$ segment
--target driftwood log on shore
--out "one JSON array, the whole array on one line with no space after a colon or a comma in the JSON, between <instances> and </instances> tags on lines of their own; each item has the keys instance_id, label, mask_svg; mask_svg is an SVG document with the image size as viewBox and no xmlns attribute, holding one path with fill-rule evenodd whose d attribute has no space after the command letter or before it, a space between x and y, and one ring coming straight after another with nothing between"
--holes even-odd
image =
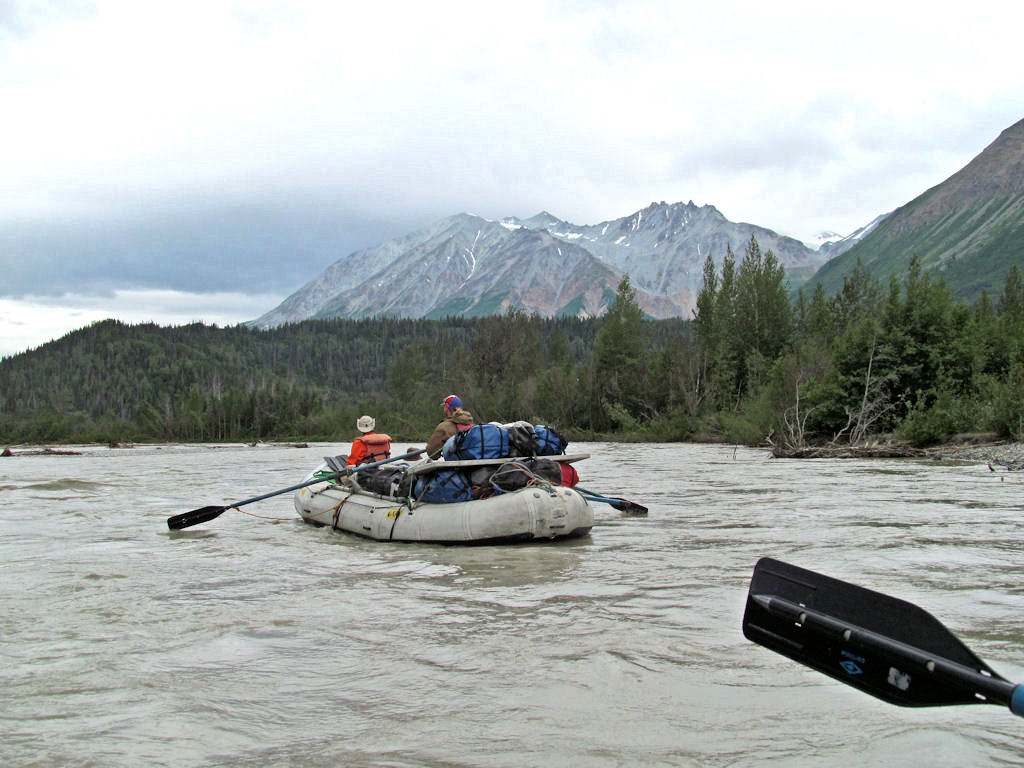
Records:
<instances>
[{"instance_id":1,"label":"driftwood log on shore","mask_svg":"<svg viewBox=\"0 0 1024 768\"><path fill-rule=\"evenodd\" d=\"M795 448L788 448L781 446L772 446L772 455L777 458L811 459L816 458L905 458L926 457L931 455L927 450L906 445L880 445L878 446L819 446Z\"/></svg>"},{"instance_id":2,"label":"driftwood log on shore","mask_svg":"<svg viewBox=\"0 0 1024 768\"><path fill-rule=\"evenodd\" d=\"M896 440L884 440L863 446L821 445L795 447L771 446L773 456L781 458L924 458L970 462L986 464L994 471L997 466L1012 471L1024 469L1024 443L999 439L996 435L989 433L956 435L945 443L922 449Z\"/></svg>"},{"instance_id":3,"label":"driftwood log on shore","mask_svg":"<svg viewBox=\"0 0 1024 768\"><path fill-rule=\"evenodd\" d=\"M28 450L13 452L8 446L0 453L0 457L8 457L30 455L81 455L83 452L70 450L46 448L42 449Z\"/></svg>"}]
</instances>

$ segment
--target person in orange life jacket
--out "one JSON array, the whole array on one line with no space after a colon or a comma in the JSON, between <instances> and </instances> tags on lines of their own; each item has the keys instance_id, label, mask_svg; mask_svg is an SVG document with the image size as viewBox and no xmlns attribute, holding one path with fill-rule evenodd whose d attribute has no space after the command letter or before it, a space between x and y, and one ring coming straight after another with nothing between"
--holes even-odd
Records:
<instances>
[{"instance_id":1,"label":"person in orange life jacket","mask_svg":"<svg viewBox=\"0 0 1024 768\"><path fill-rule=\"evenodd\" d=\"M350 466L379 461L390 458L390 451L391 439L388 435L375 432L375 419L365 414L357 420L356 427L362 434L353 441L350 453L346 460L346 465Z\"/></svg>"},{"instance_id":2,"label":"person in orange life jacket","mask_svg":"<svg viewBox=\"0 0 1024 768\"><path fill-rule=\"evenodd\" d=\"M444 418L437 426L428 441L425 450L428 457L434 459L440 457L445 441L461 431L465 431L474 425L471 413L463 409L461 399L455 395L450 395L443 400L441 404L444 410Z\"/></svg>"}]
</instances>

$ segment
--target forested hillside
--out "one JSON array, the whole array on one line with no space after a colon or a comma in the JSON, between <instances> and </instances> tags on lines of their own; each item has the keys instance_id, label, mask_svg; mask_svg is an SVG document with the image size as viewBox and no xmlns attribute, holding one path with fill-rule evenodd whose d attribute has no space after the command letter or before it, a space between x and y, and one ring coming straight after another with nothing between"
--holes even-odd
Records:
<instances>
[{"instance_id":1,"label":"forested hillside","mask_svg":"<svg viewBox=\"0 0 1024 768\"><path fill-rule=\"evenodd\" d=\"M563 385L554 371L575 370L589 361L600 320L540 319L515 312L505 317L442 321L389 319L307 321L266 331L238 327L129 325L111 320L99 322L29 352L0 361L0 442L167 440L203 441L293 437L348 440L356 417L365 412L376 414L380 427L405 440L423 436L437 423L440 399L457 391L486 419L512 420L521 417L552 420L565 414L556 391ZM654 323L659 344L682 340L687 328L680 320Z\"/></svg>"},{"instance_id":2,"label":"forested hillside","mask_svg":"<svg viewBox=\"0 0 1024 768\"><path fill-rule=\"evenodd\" d=\"M1024 438L1024 285L1015 266L1006 271L1000 295L969 304L956 300L945 284L914 261L906 271L881 282L858 264L835 295L787 297L784 272L776 257L751 238L740 260L728 248L720 266L708 257L694 321L651 320L643 314L627 276L609 312L597 320L544 319L519 313L475 319L306 321L270 330L192 326L169 328L104 321L24 354L0 361L0 443L157 440L351 439L356 418L367 412L398 441L423 441L440 417L440 399L457 392L479 421L524 419L553 425L571 436L661 440L725 440L795 448L809 444L864 445L885 432L922 446L959 432L983 431Z\"/></svg>"}]
</instances>

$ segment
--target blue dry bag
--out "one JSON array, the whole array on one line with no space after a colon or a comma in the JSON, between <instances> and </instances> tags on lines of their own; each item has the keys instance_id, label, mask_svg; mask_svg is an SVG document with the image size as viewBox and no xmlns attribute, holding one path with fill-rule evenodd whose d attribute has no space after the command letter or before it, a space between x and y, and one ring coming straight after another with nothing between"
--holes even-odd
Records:
<instances>
[{"instance_id":1,"label":"blue dry bag","mask_svg":"<svg viewBox=\"0 0 1024 768\"><path fill-rule=\"evenodd\" d=\"M543 456L563 454L568 443L559 433L552 428L547 426L538 424L534 426L534 430L537 440L537 450L536 455Z\"/></svg>"},{"instance_id":2,"label":"blue dry bag","mask_svg":"<svg viewBox=\"0 0 1024 768\"><path fill-rule=\"evenodd\" d=\"M414 497L420 501L430 503L448 503L472 500L470 481L464 473L457 470L442 470L417 478L414 489Z\"/></svg>"},{"instance_id":3,"label":"blue dry bag","mask_svg":"<svg viewBox=\"0 0 1024 768\"><path fill-rule=\"evenodd\" d=\"M510 454L509 432L498 424L487 424L475 425L464 431L458 433L453 437L451 456L446 453L443 454L446 460L470 460L507 458Z\"/></svg>"}]
</instances>

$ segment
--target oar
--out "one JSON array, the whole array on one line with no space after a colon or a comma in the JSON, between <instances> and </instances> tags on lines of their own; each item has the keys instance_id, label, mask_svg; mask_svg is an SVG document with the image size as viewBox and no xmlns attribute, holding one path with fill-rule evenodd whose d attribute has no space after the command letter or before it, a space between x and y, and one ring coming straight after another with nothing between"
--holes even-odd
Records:
<instances>
[{"instance_id":1,"label":"oar","mask_svg":"<svg viewBox=\"0 0 1024 768\"><path fill-rule=\"evenodd\" d=\"M574 485L573 488L586 498L590 500L598 501L610 504L612 507L621 511L633 514L647 514L648 509L644 506L619 497L609 497Z\"/></svg>"},{"instance_id":2,"label":"oar","mask_svg":"<svg viewBox=\"0 0 1024 768\"><path fill-rule=\"evenodd\" d=\"M207 506L168 518L167 523L169 529L178 530L202 523L214 519L228 509L235 508L306 487L345 475L358 472L387 463L411 458L421 454L425 451L421 449L411 451L405 454L375 462L355 466L347 468L343 471L321 476L311 480L285 488L264 494L225 506Z\"/></svg>"},{"instance_id":3,"label":"oar","mask_svg":"<svg viewBox=\"0 0 1024 768\"><path fill-rule=\"evenodd\" d=\"M763 557L754 567L743 622L744 636L753 641L889 703L911 707L988 703L1008 706L1013 713L1024 718L1024 686L1011 683L994 672L931 614L911 603L772 559Z\"/></svg>"}]
</instances>

